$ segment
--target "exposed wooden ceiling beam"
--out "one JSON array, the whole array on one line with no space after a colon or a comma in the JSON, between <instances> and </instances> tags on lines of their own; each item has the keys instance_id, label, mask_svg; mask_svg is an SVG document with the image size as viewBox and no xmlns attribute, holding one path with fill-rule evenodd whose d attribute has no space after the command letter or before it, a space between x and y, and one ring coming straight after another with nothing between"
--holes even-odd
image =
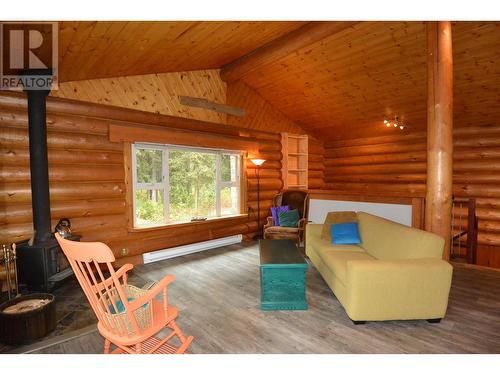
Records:
<instances>
[{"instance_id":1,"label":"exposed wooden ceiling beam","mask_svg":"<svg viewBox=\"0 0 500 375\"><path fill-rule=\"evenodd\" d=\"M195 107L202 108L228 114L233 116L240 117L245 117L245 109L213 102L207 100L203 98L198 98L186 96L180 96L180 103L183 105Z\"/></svg>"},{"instance_id":2,"label":"exposed wooden ceiling beam","mask_svg":"<svg viewBox=\"0 0 500 375\"><path fill-rule=\"evenodd\" d=\"M326 21L322 22L310 22L305 25L266 44L241 57L222 67L221 72L221 78L227 82L232 82L240 79L250 72L261 66L266 65L290 54L299 49L314 43L350 27L359 22L351 21L341 21L329 22Z\"/></svg>"}]
</instances>

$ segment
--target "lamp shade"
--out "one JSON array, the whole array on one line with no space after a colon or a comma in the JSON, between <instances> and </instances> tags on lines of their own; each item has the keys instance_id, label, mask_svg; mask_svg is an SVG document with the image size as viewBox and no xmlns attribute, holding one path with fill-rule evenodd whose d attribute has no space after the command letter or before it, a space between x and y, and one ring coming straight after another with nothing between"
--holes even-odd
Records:
<instances>
[{"instance_id":1,"label":"lamp shade","mask_svg":"<svg viewBox=\"0 0 500 375\"><path fill-rule=\"evenodd\" d=\"M260 166L267 160L263 159L250 159L253 164L257 166Z\"/></svg>"}]
</instances>

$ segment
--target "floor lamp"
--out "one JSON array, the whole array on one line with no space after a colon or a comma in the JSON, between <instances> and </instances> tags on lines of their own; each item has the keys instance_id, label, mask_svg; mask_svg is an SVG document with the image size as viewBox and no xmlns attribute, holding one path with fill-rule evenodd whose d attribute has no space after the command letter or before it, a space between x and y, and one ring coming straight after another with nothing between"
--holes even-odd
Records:
<instances>
[{"instance_id":1,"label":"floor lamp","mask_svg":"<svg viewBox=\"0 0 500 375\"><path fill-rule=\"evenodd\" d=\"M257 234L254 238L255 240L259 239L263 239L262 238L260 227L260 168L265 161L265 159L251 159L251 162L256 166L257 182L257 209L258 213L257 220L258 227L257 228Z\"/></svg>"}]
</instances>

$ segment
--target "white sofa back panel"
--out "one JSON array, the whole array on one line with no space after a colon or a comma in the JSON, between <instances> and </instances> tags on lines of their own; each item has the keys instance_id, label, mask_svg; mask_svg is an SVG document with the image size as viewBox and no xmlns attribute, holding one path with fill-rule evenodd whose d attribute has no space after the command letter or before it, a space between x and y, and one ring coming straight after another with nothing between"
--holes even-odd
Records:
<instances>
[{"instance_id":1,"label":"white sofa back panel","mask_svg":"<svg viewBox=\"0 0 500 375\"><path fill-rule=\"evenodd\" d=\"M363 211L404 225L411 226L412 224L412 205L365 202L345 201L331 200L311 199L309 209L309 220L316 224L323 224L328 212L345 211Z\"/></svg>"}]
</instances>

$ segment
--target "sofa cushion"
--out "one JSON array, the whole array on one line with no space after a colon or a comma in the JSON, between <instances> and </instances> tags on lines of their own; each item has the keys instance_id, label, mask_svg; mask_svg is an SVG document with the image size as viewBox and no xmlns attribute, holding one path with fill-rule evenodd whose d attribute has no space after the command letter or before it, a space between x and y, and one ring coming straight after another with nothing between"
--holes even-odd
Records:
<instances>
[{"instance_id":1,"label":"sofa cushion","mask_svg":"<svg viewBox=\"0 0 500 375\"><path fill-rule=\"evenodd\" d=\"M350 222L357 222L357 217L356 212L352 211L339 211L337 212L329 212L327 215L323 225L321 236L322 239L330 242L332 241L331 234L331 224Z\"/></svg>"},{"instance_id":2,"label":"sofa cushion","mask_svg":"<svg viewBox=\"0 0 500 375\"><path fill-rule=\"evenodd\" d=\"M331 252L354 252L365 253L367 252L363 248L358 245L344 244L332 244L326 243L326 241L321 240L321 243L317 244L316 243L316 247L315 251L321 256L324 254Z\"/></svg>"},{"instance_id":3,"label":"sofa cushion","mask_svg":"<svg viewBox=\"0 0 500 375\"><path fill-rule=\"evenodd\" d=\"M325 264L344 285L347 285L347 262L354 260L372 260L376 259L365 252L353 251L341 251L335 250L331 251L323 252L320 256Z\"/></svg>"},{"instance_id":4,"label":"sofa cushion","mask_svg":"<svg viewBox=\"0 0 500 375\"><path fill-rule=\"evenodd\" d=\"M410 227L376 216L363 212L358 212L358 220L360 235L362 241L361 246L372 256L378 259L385 260L409 259L428 258L442 258L444 246L444 239L432 233Z\"/></svg>"}]
</instances>

